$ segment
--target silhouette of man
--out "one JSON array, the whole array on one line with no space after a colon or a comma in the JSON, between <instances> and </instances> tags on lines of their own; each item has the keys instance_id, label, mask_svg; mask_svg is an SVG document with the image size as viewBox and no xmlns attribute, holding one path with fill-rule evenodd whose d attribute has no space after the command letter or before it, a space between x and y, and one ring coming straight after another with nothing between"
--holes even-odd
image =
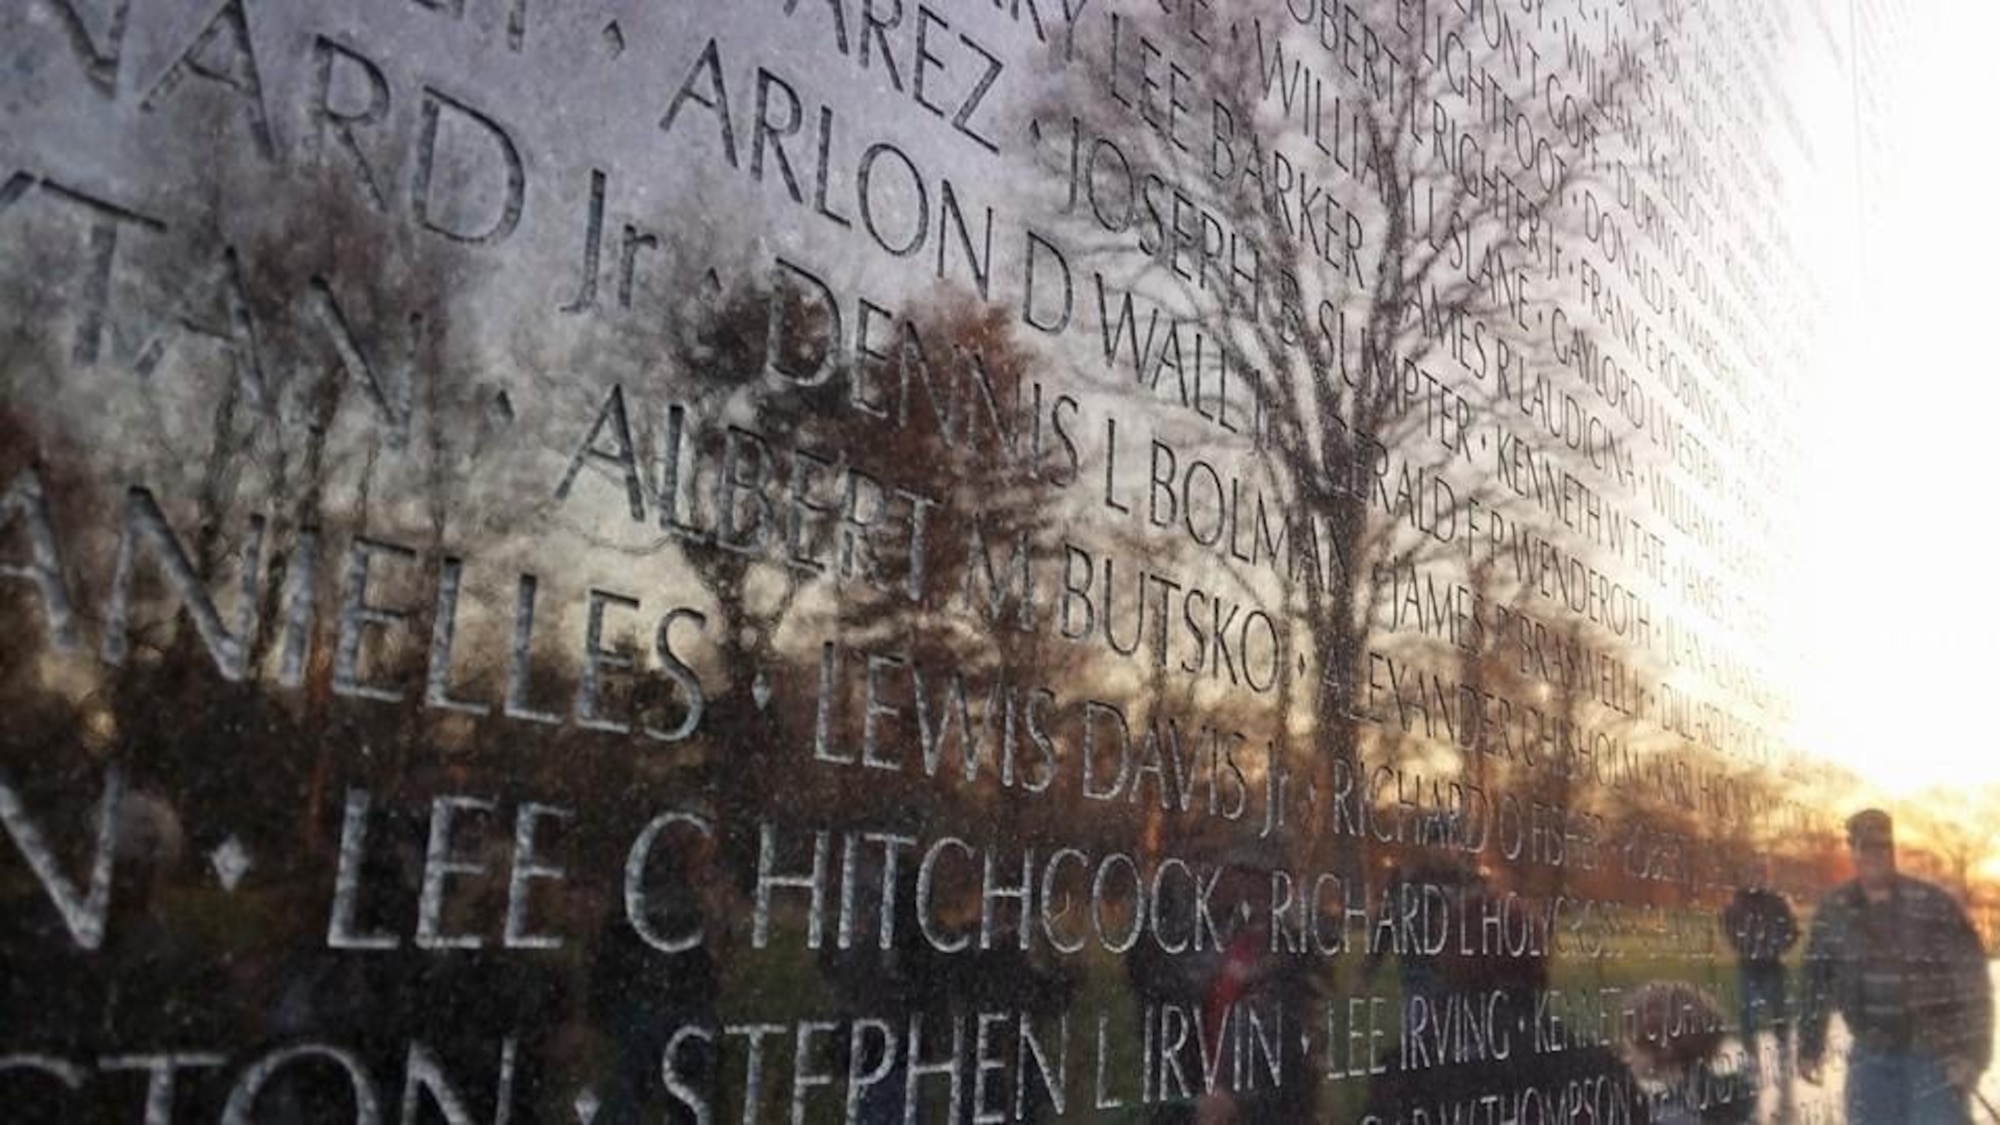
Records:
<instances>
[{"instance_id":1,"label":"silhouette of man","mask_svg":"<svg viewBox=\"0 0 2000 1125\"><path fill-rule=\"evenodd\" d=\"M1783 955L1795 945L1800 935L1795 915L1785 898L1770 887L1767 863L1757 872L1755 882L1739 889L1723 912L1721 924L1738 960L1739 1028L1750 1078L1760 1084L1763 1078L1758 1040L1760 1032L1768 1028L1776 1038L1781 1104L1789 1106L1788 1058L1792 1025Z\"/></svg>"},{"instance_id":2,"label":"silhouette of man","mask_svg":"<svg viewBox=\"0 0 2000 1125\"><path fill-rule=\"evenodd\" d=\"M1830 1015L1838 1010L1853 1036L1845 1089L1847 1120L1879 1125L1913 1122L1940 1125L1969 1122L1968 1095L1990 1061L1993 1011L1984 949L1961 908L1942 888L1897 872L1891 817L1873 808L1851 816L1846 829L1858 876L1827 894L1814 919L1807 951L1799 1072L1808 1083L1820 1083Z\"/></svg>"}]
</instances>

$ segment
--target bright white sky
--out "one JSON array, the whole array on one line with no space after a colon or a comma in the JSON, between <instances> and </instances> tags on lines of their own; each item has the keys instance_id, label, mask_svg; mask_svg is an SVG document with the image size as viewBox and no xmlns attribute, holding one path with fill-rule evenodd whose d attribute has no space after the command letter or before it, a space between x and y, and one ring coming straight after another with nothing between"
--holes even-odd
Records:
<instances>
[{"instance_id":1,"label":"bright white sky","mask_svg":"<svg viewBox=\"0 0 2000 1125\"><path fill-rule=\"evenodd\" d=\"M2000 731L1993 719L2000 702L2000 604L1992 585L2000 536L1992 516L2000 473L2000 226L2000 55L2000 6L1983 0L1915 0L1907 5L1911 24L1885 85L1902 101L1891 110L1897 148L1879 181L1883 208L1865 248L1869 270L1846 357L1813 384L1826 389L1809 447L1808 495L1799 594L1806 616L1798 730L1807 753L1846 763L1899 796L1937 784L2000 782Z\"/></svg>"}]
</instances>

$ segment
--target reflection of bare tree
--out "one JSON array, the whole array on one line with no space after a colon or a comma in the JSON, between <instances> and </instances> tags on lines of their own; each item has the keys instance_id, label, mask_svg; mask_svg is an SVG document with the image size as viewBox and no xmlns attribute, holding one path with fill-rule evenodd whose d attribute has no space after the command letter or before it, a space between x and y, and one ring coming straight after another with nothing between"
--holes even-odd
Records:
<instances>
[{"instance_id":1,"label":"reflection of bare tree","mask_svg":"<svg viewBox=\"0 0 2000 1125\"><path fill-rule=\"evenodd\" d=\"M1205 259L1171 228L1153 240L1126 231L1144 224L1130 216L1107 221L1096 199L1073 199L1075 240L1117 285L1170 284L1153 297L1200 330L1251 386L1265 422L1245 453L1293 520L1296 553L1303 533L1324 531L1318 549L1332 566L1306 568L1287 558L1276 595L1267 576L1262 594L1294 621L1293 642L1318 676L1306 707L1322 789L1330 762L1356 761L1361 737L1355 700L1371 647L1388 643L1381 615L1392 574L1426 566L1470 568L1464 520L1496 505L1494 478L1474 429L1492 421L1522 358L1536 351L1526 314L1535 276L1550 269L1558 214L1595 164L1593 129L1622 89L1614 76L1575 105L1569 131L1547 117L1542 98L1521 99L1519 119L1455 112L1453 144L1432 135L1433 107L1462 107L1444 67L1388 67L1387 58L1415 59L1448 36L1469 50L1469 63L1502 82L1529 80L1509 52L1490 48L1462 7L1424 15L1437 26L1409 26L1386 3L1359 8L1382 48L1366 67L1328 82L1317 125L1312 115L1317 51L1281 4L1252 5L1198 45L1171 21L1128 14L1119 34L1170 47L1174 68L1226 124L1227 171L1213 152L1193 160L1179 138L1128 108L1137 74L1072 65L1049 97L1043 121L1078 119L1082 137L1116 134L1117 168L1162 179L1150 189L1220 226L1232 266L1250 261L1251 281ZM1062 156L1088 193L1107 142L1085 140ZM1547 140L1526 165L1507 164L1522 134ZM1426 496L1433 478L1449 486Z\"/></svg>"},{"instance_id":2,"label":"reflection of bare tree","mask_svg":"<svg viewBox=\"0 0 2000 1125\"><path fill-rule=\"evenodd\" d=\"M1973 788L1955 786L1934 788L1910 803L1919 842L1918 847L1936 858L1947 886L1968 906L1980 897L1977 892L1990 884L1992 878L1981 870L2000 854L2000 821L1994 820L1993 809L2000 804L2000 791L1991 786Z\"/></svg>"}]
</instances>

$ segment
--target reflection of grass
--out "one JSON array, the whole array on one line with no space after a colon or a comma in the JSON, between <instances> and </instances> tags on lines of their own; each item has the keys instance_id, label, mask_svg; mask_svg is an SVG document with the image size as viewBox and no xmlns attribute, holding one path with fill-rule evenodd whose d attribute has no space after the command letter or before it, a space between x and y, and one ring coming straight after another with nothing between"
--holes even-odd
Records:
<instances>
[{"instance_id":1,"label":"reflection of grass","mask_svg":"<svg viewBox=\"0 0 2000 1125\"><path fill-rule=\"evenodd\" d=\"M1329 1049L1336 1052L1332 1057L1335 1064L1344 1067L1347 1062L1347 1043L1330 1046L1324 1042L1329 1032L1326 1014L1328 1004L1343 1003L1352 996L1373 996L1386 1000L1383 1010L1384 1043L1392 1044L1400 1040L1403 1010L1401 988L1393 957L1380 962L1373 976L1363 975L1365 953L1359 949L1333 958L1322 978L1322 1000L1316 1011L1318 1024L1313 1030L1315 1053L1311 1060L1313 1080L1319 1084L1319 1104L1321 1121L1358 1121L1367 1098L1367 1079L1356 1076L1328 1080Z\"/></svg>"},{"instance_id":2,"label":"reflection of grass","mask_svg":"<svg viewBox=\"0 0 2000 1125\"><path fill-rule=\"evenodd\" d=\"M1551 962L1550 983L1552 988L1563 989L1615 988L1628 991L1646 983L1674 981L1697 986L1719 1000L1723 999L1725 985L1733 998L1735 972L1733 962L1719 959L1697 960L1681 956L1637 953L1610 957L1558 957Z\"/></svg>"},{"instance_id":3,"label":"reflection of grass","mask_svg":"<svg viewBox=\"0 0 2000 1125\"><path fill-rule=\"evenodd\" d=\"M799 1019L832 1019L837 1008L831 987L819 970L815 953L806 947L803 932L780 928L768 948L751 951L746 940L725 960L719 1009L727 1023L770 1023L792 1028ZM789 1041L776 1050L767 1044L764 1060L763 1097L756 1113L748 1116L757 1121L790 1120L790 1081L773 1081L774 1076L788 1074L793 1054ZM743 1043L739 1040L722 1043L723 1105L736 1106L745 1093L742 1087ZM808 1122L836 1122L843 1119L845 1111L823 1092L809 1103ZM734 1113L718 1105L719 1119L730 1120Z\"/></svg>"},{"instance_id":4,"label":"reflection of grass","mask_svg":"<svg viewBox=\"0 0 2000 1125\"><path fill-rule=\"evenodd\" d=\"M790 1120L792 1032L800 1020L840 1020L845 1012L794 918L761 950L750 950L745 933L725 955L720 1012L733 1024L768 1023L787 1029L764 1045L762 1102L751 1116L756 1120ZM1077 979L1070 1003L1066 1119L1140 1123L1150 1119L1154 1107L1131 1104L1104 1112L1095 1108L1097 1026L1101 1014L1108 1030L1106 1070L1113 1094L1136 1102L1142 1063L1140 1019L1123 958L1094 949L1061 962ZM1660 952L1651 934L1635 933L1613 939L1604 956L1561 955L1550 963L1550 986L1583 1000L1585 992L1617 988L1621 1005L1637 987L1650 982L1676 981L1700 987L1712 997L1726 1024L1735 1024L1738 968L1726 945L1718 944L1712 957ZM289 909L291 900L268 894L232 894L202 886L170 890L163 903L174 933L195 949L210 950L234 944L257 949L294 948L318 939L324 916L302 919ZM1320 1121L1357 1121L1368 1090L1366 1078L1328 1077L1327 1066L1347 1063L1344 1042L1328 1058L1326 1007L1365 994L1383 998L1384 1044L1399 1043L1402 1010L1396 959L1386 957L1373 977L1363 978L1359 953L1321 962L1321 1002L1313 1008L1315 1054L1303 1079L1317 1084ZM564 974L579 1026L588 1022L580 1007L589 991L592 945L579 940L558 954L532 958ZM578 1026L580 1034L560 1062L580 1075L601 1075L610 1068L611 1044L602 1028ZM724 1042L726 1092L717 1120L742 1118L744 1040L734 1036ZM844 1075L809 1096L807 1121L836 1123L844 1118ZM17 875L0 881L20 893L8 904L46 910L39 890ZM943 1120L944 1082L927 1079L924 1120ZM260 985L281 967L268 965L233 1003L269 1002ZM1786 957L1795 998L1805 942L1801 940ZM819 1065L832 1068L831 1053L848 1032L845 1026L820 1040L829 1055ZM1809 908L1800 910L1800 927L1809 927ZM933 1041L925 1050L933 1058L942 1052ZM1053 1017L1037 1028L1053 1033Z\"/></svg>"},{"instance_id":5,"label":"reflection of grass","mask_svg":"<svg viewBox=\"0 0 2000 1125\"><path fill-rule=\"evenodd\" d=\"M1156 1107L1136 1104L1143 1051L1139 1014L1122 958L1095 948L1062 961L1077 981L1068 1009L1070 1046L1066 1072L1068 1104L1063 1119L1133 1124L1149 1121ZM800 1019L838 1019L842 1013L831 985L820 970L816 954L804 947L803 934L782 929L764 951L737 950L725 971L721 1007L730 1023L768 1022L792 1029ZM1318 1083L1320 1121L1357 1120L1367 1092L1362 1079L1326 1080L1324 1004L1346 999L1327 982L1321 1004L1313 1008L1315 1053L1300 1080ZM765 1047L762 1101L752 1119L789 1121L793 1040L772 1038ZM725 1043L725 1104L719 1119L735 1119L741 1114L743 1045L740 1039ZM807 1121L817 1125L844 1120L844 1074L832 1087L815 1090L808 1101ZM1097 1031L1100 1014L1106 1022L1107 1048L1104 1068L1109 1092L1128 1103L1116 1109L1096 1109ZM918 1120L946 1121L944 1082L926 1081L927 1098ZM1331 960L1324 981L1359 982L1359 956ZM1398 995L1392 963L1361 987L1390 1001ZM1397 1032L1396 1018L1387 1010L1389 1035ZM963 1096L970 1097L970 1075Z\"/></svg>"},{"instance_id":6,"label":"reflection of grass","mask_svg":"<svg viewBox=\"0 0 2000 1125\"><path fill-rule=\"evenodd\" d=\"M1558 956L1551 961L1550 987L1561 989L1617 988L1627 992L1646 983L1677 982L1699 987L1714 1000L1725 1019L1733 1022L1737 1009L1738 975L1737 962L1726 944L1718 946L1713 957L1696 957L1648 950L1639 938L1611 942L1606 957ZM1795 998L1805 943L1803 936L1784 957L1788 980ZM1801 910L1798 924L1802 932L1809 926L1809 912Z\"/></svg>"},{"instance_id":7,"label":"reflection of grass","mask_svg":"<svg viewBox=\"0 0 2000 1125\"><path fill-rule=\"evenodd\" d=\"M1138 1123L1150 1120L1155 1107L1136 1104L1143 1051L1139 1015L1123 958L1094 949L1061 962L1077 979L1070 1005L1066 1120ZM719 1009L731 1024L769 1023L786 1029L765 1043L761 1103L750 1116L755 1120L789 1120L795 1027L800 1020L839 1021L846 1014L814 951L806 948L802 929L782 923L765 950L751 950L745 933L726 954ZM1736 1011L1736 965L1723 946L1713 958L1659 952L1640 934L1615 941L1605 956L1559 955L1550 964L1550 986L1571 993L1618 988L1620 1004L1638 985L1675 980L1700 987L1712 997L1726 1022L1733 1024ZM1314 1051L1308 1072L1297 1077L1317 1085L1319 1121L1357 1121L1368 1092L1366 1078L1328 1077L1328 1064L1346 1065L1346 1044L1338 1044L1328 1058L1326 1009L1356 995L1381 997L1385 1046L1400 1042L1401 994L1395 957L1386 958L1372 977L1363 977L1358 952L1321 962L1321 999L1312 1010ZM204 950L234 940L262 948L295 943L299 923L276 898L202 888L174 891L166 903L176 931ZM717 1120L742 1119L745 1040L733 1036L723 1042L725 1089ZM592 1028L562 1062L586 1075L609 1070L611 1046L600 1029ZM808 1097L807 1121L833 1123L844 1119L845 1074ZM560 962L574 998L588 994L590 947L578 942L549 960ZM1129 1103L1113 1111L1095 1109L1099 1015L1106 1021L1108 1054L1104 1068L1112 1092ZM922 1120L944 1120L945 1082L926 1079ZM834 1068L833 1052L848 1032L844 1022L835 1034L822 1036L822 1070ZM1803 941L1787 957L1795 988ZM932 1040L925 1053L935 1059L942 1049ZM1037 1027L1054 1035L1052 1018ZM972 1030L968 1012L968 1056Z\"/></svg>"},{"instance_id":8,"label":"reflection of grass","mask_svg":"<svg viewBox=\"0 0 2000 1125\"><path fill-rule=\"evenodd\" d=\"M1064 1119L1132 1124L1149 1121L1154 1107L1134 1104L1142 1071L1140 1018L1122 959L1095 949L1062 962L1077 978L1069 1009L1068 1105ZM762 1102L752 1117L756 1120L789 1120L793 1042L788 1033L802 1019L838 1020L843 1014L830 982L821 974L816 954L804 947L803 934L782 929L764 951L739 947L728 960L720 1006L731 1023L765 1022L786 1027L787 1036L766 1042ZM1603 957L1559 956L1550 963L1550 987L1568 992L1613 988L1624 995L1649 982L1680 981L1709 992L1726 1020L1734 1022L1736 982L1735 962L1728 957L1698 958L1652 951L1635 938L1628 948ZM1394 957L1386 959L1372 977L1363 978L1359 954L1330 959L1323 968L1321 1001L1314 1009L1314 1054L1304 1079L1318 1084L1319 1121L1357 1121L1368 1094L1365 1078L1328 1078L1326 1005L1342 1004L1351 996L1375 996L1384 1000L1383 1044L1392 1050L1401 1033L1401 994ZM830 1087L815 1090L808 1099L807 1121L833 1123L844 1119L844 1074ZM738 1039L725 1043L725 1118L741 1114L743 1043ZM1097 1030L1100 1013L1107 1020L1108 1050L1105 1068L1111 1092L1129 1103L1115 1110L1095 1109ZM922 1120L944 1120L945 1082L927 1079ZM1346 1065L1346 1045L1336 1045L1334 1064ZM822 1039L829 1046L847 1031Z\"/></svg>"},{"instance_id":9,"label":"reflection of grass","mask_svg":"<svg viewBox=\"0 0 2000 1125\"><path fill-rule=\"evenodd\" d=\"M726 954L719 1009L730 1024L769 1023L786 1029L765 1042L761 1102L749 1117L761 1121L789 1121L795 1027L800 1020L840 1020L846 1013L800 929L782 924L765 950L751 950L745 933ZM1108 1055L1104 1068L1114 1094L1135 1103L1142 1071L1140 1021L1123 958L1094 949L1061 962L1077 978L1070 1004L1066 1120L1138 1123L1150 1120L1155 1107L1132 1104L1102 1112L1094 1106L1098 1019L1106 1019ZM1351 954L1321 962L1321 1001L1313 1007L1314 1054L1302 1079L1318 1086L1318 1121L1357 1121L1368 1092L1366 1078L1328 1077L1328 1064L1346 1065L1346 1044L1337 1044L1331 1061L1328 1054L1326 1008L1358 995L1381 997L1385 1047L1400 1042L1401 995L1395 957L1386 958L1372 977L1362 977L1360 954ZM1700 957L1661 953L1638 935L1620 941L1605 957L1560 956L1551 963L1550 986L1571 993L1612 987L1627 995L1643 983L1672 980L1695 985L1710 993L1727 1022L1735 1019L1736 965L1730 956ZM279 899L205 889L176 891L167 900L176 930L204 949L247 934L257 948L288 944L301 922L286 914ZM725 1093L717 1120L741 1120L746 1045L740 1036L724 1040ZM611 1045L600 1029L591 1028L561 1062L581 1075L603 1075L610 1067ZM834 1123L844 1119L845 1074L808 1097L807 1121ZM549 959L560 963L574 998L588 992L590 946L577 942ZM945 1082L927 1078L921 1120L944 1121ZM834 1068L833 1050L848 1032L844 1023L834 1035L822 1036L822 1070ZM1795 986L1802 941L1789 957ZM925 1049L933 1059L943 1052L933 1040ZM1053 1034L1054 1018L1037 1027ZM543 1106L563 1116L566 1106Z\"/></svg>"},{"instance_id":10,"label":"reflection of grass","mask_svg":"<svg viewBox=\"0 0 2000 1125\"><path fill-rule=\"evenodd\" d=\"M802 934L794 935L781 932L768 949L760 950L739 949L726 965L719 1007L730 1023L789 1023L797 1019L830 1018L836 1006L832 989L819 970L814 952L806 948Z\"/></svg>"},{"instance_id":11,"label":"reflection of grass","mask_svg":"<svg viewBox=\"0 0 2000 1125\"><path fill-rule=\"evenodd\" d=\"M1094 949L1064 962L1078 980L1069 1008L1070 1047L1066 1072L1068 1102L1065 1118L1135 1123L1146 1120L1150 1109L1131 1105L1115 1111L1094 1110L1097 1023L1100 1012L1108 1019L1109 1056L1106 1067L1114 1093L1131 1095L1140 1067L1138 1016L1120 960ZM820 971L816 954L805 948L802 932L780 931L766 950L738 952L725 974L721 1007L732 1023L766 1022L792 1028L799 1019L836 1019L841 1013L832 985ZM791 1066L791 1042L778 1049L767 1045L763 1099L754 1120L789 1120L790 1079L774 1080ZM816 1091L808 1102L807 1120L816 1125L844 1120L844 1075L833 1087ZM742 1044L725 1044L729 1110L723 1116L735 1116L735 1099L741 1097ZM947 1120L943 1082L926 1081L926 1104L919 1120ZM969 1074L964 1096L970 1097Z\"/></svg>"},{"instance_id":12,"label":"reflection of grass","mask_svg":"<svg viewBox=\"0 0 2000 1125\"><path fill-rule=\"evenodd\" d=\"M1108 1076L1134 1076L1140 1072L1141 1046L1138 1033L1139 1015L1122 963L1110 954L1093 948L1071 966L1082 975L1070 1006L1073 1038L1081 1031L1081 1052L1073 1046L1068 1073L1071 1101L1068 1116L1096 1114L1099 1119L1117 1122L1136 1122L1146 1120L1147 1109L1129 1106L1121 1110L1100 1112L1092 1109L1095 1083L1096 1027L1100 1012L1107 1016ZM1113 1078L1112 1089L1121 1090L1124 1085Z\"/></svg>"},{"instance_id":13,"label":"reflection of grass","mask_svg":"<svg viewBox=\"0 0 2000 1125\"><path fill-rule=\"evenodd\" d=\"M218 888L199 887L188 889L178 889L165 896L165 909L175 933L202 948L225 948L231 943L253 948L275 948L297 940L300 922L285 913L282 905L269 896L251 895L234 896Z\"/></svg>"}]
</instances>

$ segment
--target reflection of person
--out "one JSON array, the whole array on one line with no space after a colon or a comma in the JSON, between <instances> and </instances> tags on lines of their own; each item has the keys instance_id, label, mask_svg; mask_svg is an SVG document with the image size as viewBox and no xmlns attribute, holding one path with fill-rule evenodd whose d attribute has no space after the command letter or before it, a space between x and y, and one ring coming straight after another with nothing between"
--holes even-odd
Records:
<instances>
[{"instance_id":1,"label":"reflection of person","mask_svg":"<svg viewBox=\"0 0 2000 1125\"><path fill-rule=\"evenodd\" d=\"M1403 950L1392 954L1393 941L1372 945L1363 963L1364 979L1372 980L1384 960L1393 955L1398 959L1398 980L1404 1005L1408 1006L1412 998L1423 997L1432 1012L1442 1011L1447 990L1441 969L1442 951L1427 950L1422 943L1404 943ZM1448 891L1470 889L1478 881L1475 873L1450 858L1426 858L1407 871L1399 864L1390 868L1382 901L1371 930L1395 926L1407 894L1420 894L1426 885Z\"/></svg>"},{"instance_id":2,"label":"reflection of person","mask_svg":"<svg viewBox=\"0 0 2000 1125\"><path fill-rule=\"evenodd\" d=\"M1874 1124L1969 1122L1967 1096L1990 1060L1993 1012L1984 951L1965 914L1943 889L1896 871L1891 818L1873 808L1854 815L1846 827L1858 877L1833 890L1819 906L1808 945L1800 1049L1800 1073L1809 1083L1819 1083L1830 1015L1838 1010L1855 1040L1847 1065L1846 1098L1848 1120Z\"/></svg>"},{"instance_id":3,"label":"reflection of person","mask_svg":"<svg viewBox=\"0 0 2000 1125\"><path fill-rule=\"evenodd\" d=\"M1436 1063L1409 1066L1399 1046L1384 1047L1369 1080L1361 1120L1366 1122L1576 1120L1578 1113L1594 1112L1594 1120L1648 1122L1646 1095L1623 1056L1606 1043L1580 1042L1543 1051L1535 1045L1552 1026L1542 1006L1550 988L1549 937L1533 904L1525 903L1533 940L1513 955L1499 943L1449 941L1438 961L1435 988L1428 994L1413 994L1404 999L1404 1027L1410 1027L1419 1016L1417 1006L1453 1004L1458 1012L1474 1007L1493 1034L1483 1041L1468 1036L1439 1051ZM1473 876L1466 881L1462 909L1468 920L1498 913L1503 894L1484 878ZM1420 1016L1433 1028L1444 1024L1451 1009L1440 1008Z\"/></svg>"},{"instance_id":4,"label":"reflection of person","mask_svg":"<svg viewBox=\"0 0 2000 1125\"><path fill-rule=\"evenodd\" d=\"M943 982L962 1021L975 1025L980 1013L1012 1011L1025 1020L1037 1020L1043 1028L1058 1022L1070 1004L1077 982L1038 948L1032 953L1020 948L1018 931L1002 924L990 949L975 943L964 962L947 973ZM1055 1114L1048 1090L1022 1053L1024 1049L1018 1041L1000 1043L996 1054L1006 1063L992 1078L985 1103L975 1103L971 1084L955 1105L951 1120L958 1125L997 1120L993 1115L1000 1106L1009 1108L1008 1121L1034 1125Z\"/></svg>"},{"instance_id":5,"label":"reflection of person","mask_svg":"<svg viewBox=\"0 0 2000 1125\"><path fill-rule=\"evenodd\" d=\"M1152 940L1135 945L1126 962L1135 1001L1143 1012L1175 1007L1200 1025L1179 1041L1178 1061L1161 1064L1187 1080L1188 1090L1161 1076L1161 1096L1146 1119L1156 1125L1282 1125L1316 1119L1318 1083L1294 1077L1310 1073L1306 1050L1297 1032L1305 1028L1319 990L1311 958L1283 950L1272 938L1267 905L1272 874L1290 862L1286 844L1275 838L1237 840L1222 850L1211 902L1221 930L1222 945L1170 953ZM1247 1055L1228 1053L1216 1089L1206 1090L1202 1044L1226 1044L1253 1011L1264 1028L1277 1028L1278 1070L1285 1079L1275 1084ZM1192 882L1176 879L1164 884L1158 914L1177 919L1174 940L1193 939L1197 904Z\"/></svg>"},{"instance_id":6,"label":"reflection of person","mask_svg":"<svg viewBox=\"0 0 2000 1125\"><path fill-rule=\"evenodd\" d=\"M1272 873L1285 867L1290 859L1287 846L1276 837L1238 841L1228 850L1217 888L1217 900L1248 905L1244 921L1227 940L1200 997L1200 1017L1206 1043L1225 1043L1227 1022L1245 1019L1244 1010L1258 1010L1265 1021L1282 1029L1306 1028L1310 1006L1318 991L1309 958L1281 951L1271 938L1267 905ZM1318 1083L1294 1079L1278 1084L1256 1082L1254 1065L1232 1071L1232 1089L1210 1092L1197 1097L1194 1120L1200 1125L1259 1125L1311 1121L1316 1117ZM1309 1073L1303 1046L1294 1034L1280 1036L1281 1071L1287 1078Z\"/></svg>"},{"instance_id":7,"label":"reflection of person","mask_svg":"<svg viewBox=\"0 0 2000 1125\"><path fill-rule=\"evenodd\" d=\"M890 911L893 929L886 943L880 929L883 903L874 888L883 887L886 875L880 858L863 856L854 937L847 949L828 941L818 956L845 1022L873 1019L893 1028L909 1027L914 1020L929 1029L950 1024L949 991L950 963L925 937L918 916L918 866L912 862L897 865ZM923 1105L905 1106L910 1058L891 1037L856 1035L835 1040L838 1051L865 1051L859 1059L844 1055L834 1061L839 1072L880 1075L879 1080L865 1086L847 1119L865 1125L898 1125L917 1116ZM962 896L961 888L936 888L935 900L952 901Z\"/></svg>"},{"instance_id":8,"label":"reflection of person","mask_svg":"<svg viewBox=\"0 0 2000 1125\"><path fill-rule=\"evenodd\" d=\"M722 976L712 943L705 939L686 949L663 950L645 940L627 918L628 902L614 900L606 904L589 983L590 1014L614 1044L615 1062L605 1103L616 1119L663 1121L676 1125L689 1119L682 1108L663 1105L661 1076L665 1049L681 1026L717 1026ZM703 889L713 878L713 848L703 843L676 840L662 844L644 874L643 895L638 898L649 933L675 936L701 932L707 919ZM711 1042L697 1039L682 1044L671 1065L680 1075L713 1098L719 1075L719 1057Z\"/></svg>"},{"instance_id":9,"label":"reflection of person","mask_svg":"<svg viewBox=\"0 0 2000 1125\"><path fill-rule=\"evenodd\" d=\"M1768 877L1738 890L1722 914L1722 925L1738 959L1739 1028L1750 1078L1762 1081L1758 1035L1768 1027L1776 1039L1781 1101L1788 1101L1790 1090L1788 1066L1792 1022L1787 997L1787 974L1781 958L1799 939L1796 917L1784 897L1764 884Z\"/></svg>"}]
</instances>

